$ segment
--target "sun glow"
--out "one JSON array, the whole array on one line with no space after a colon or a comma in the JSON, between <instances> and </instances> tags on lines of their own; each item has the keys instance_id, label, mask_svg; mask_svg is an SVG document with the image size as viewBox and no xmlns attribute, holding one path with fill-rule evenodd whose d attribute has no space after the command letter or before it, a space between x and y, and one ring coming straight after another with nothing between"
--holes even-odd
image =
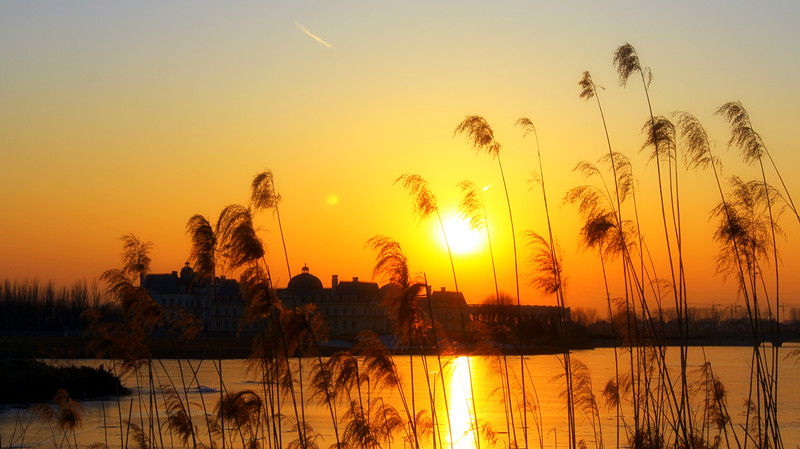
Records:
<instances>
[{"instance_id":1,"label":"sun glow","mask_svg":"<svg viewBox=\"0 0 800 449\"><path fill-rule=\"evenodd\" d=\"M485 238L480 231L472 229L467 221L464 220L456 214L452 214L443 218L443 225L450 248L453 253L462 255L476 252L480 250ZM439 230L441 244L446 247L445 241L441 234L441 230Z\"/></svg>"}]
</instances>

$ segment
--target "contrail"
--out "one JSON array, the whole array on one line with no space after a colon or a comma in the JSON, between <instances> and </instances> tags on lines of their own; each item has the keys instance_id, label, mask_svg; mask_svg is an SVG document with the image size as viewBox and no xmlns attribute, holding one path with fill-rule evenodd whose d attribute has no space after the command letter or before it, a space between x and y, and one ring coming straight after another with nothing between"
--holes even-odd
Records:
<instances>
[{"instance_id":1,"label":"contrail","mask_svg":"<svg viewBox=\"0 0 800 449\"><path fill-rule=\"evenodd\" d=\"M300 24L299 23L295 21L295 25L303 32L318 42L325 46L329 48L333 48L333 46L322 39L316 35L312 33Z\"/></svg>"}]
</instances>

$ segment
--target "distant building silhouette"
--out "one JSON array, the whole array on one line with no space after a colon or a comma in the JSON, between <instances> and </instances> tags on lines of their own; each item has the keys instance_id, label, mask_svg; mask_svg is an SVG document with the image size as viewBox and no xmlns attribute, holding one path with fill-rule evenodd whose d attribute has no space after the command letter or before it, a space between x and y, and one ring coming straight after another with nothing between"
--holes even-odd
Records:
<instances>
[{"instance_id":1,"label":"distant building silhouette","mask_svg":"<svg viewBox=\"0 0 800 449\"><path fill-rule=\"evenodd\" d=\"M360 331L369 330L381 334L391 333L393 328L383 304L382 289L373 281L360 281L357 276L348 281L340 281L338 275L332 275L330 287L325 287L319 278L310 273L308 266L304 266L299 274L291 278L286 287L275 291L286 308L309 303L314 304L321 315L325 317L328 324L330 339L353 339ZM203 322L204 330L215 332L234 333L238 331L246 303L241 294L238 282L223 276L215 278L213 284L210 279L199 280L187 262L180 272L174 271L169 274L148 274L142 278L142 285L169 316L175 316L180 308L193 314ZM521 313L521 328L533 322L548 322L557 320L559 308L547 306L508 306L501 311L494 306L466 303L463 293L448 291L444 288L434 291L427 285L427 291L417 298L418 309L427 317L432 312L438 331L442 331L450 337L460 338L472 320L497 324L501 315L515 322Z\"/></svg>"},{"instance_id":2,"label":"distant building silhouette","mask_svg":"<svg viewBox=\"0 0 800 449\"><path fill-rule=\"evenodd\" d=\"M427 317L432 310L433 318L436 322L437 332L441 330L450 337L462 337L470 321L470 308L461 292L448 291L443 287L437 291L432 291L430 286L427 287L427 296L420 296L418 303L418 307ZM430 297L430 307L428 303L428 297Z\"/></svg>"},{"instance_id":3,"label":"distant building silhouette","mask_svg":"<svg viewBox=\"0 0 800 449\"><path fill-rule=\"evenodd\" d=\"M179 309L183 309L198 317L203 323L204 329L209 331L233 333L238 330L241 317L244 311L245 304L241 296L238 282L223 276L215 278L212 291L212 283L209 278L202 281L195 279L195 273L187 262L180 272L174 271L170 274L149 274L143 277L141 285L149 292L151 296L164 310L167 316L174 316Z\"/></svg>"},{"instance_id":4,"label":"distant building silhouette","mask_svg":"<svg viewBox=\"0 0 800 449\"><path fill-rule=\"evenodd\" d=\"M282 289L277 289L277 293L284 305L289 306L311 303L317 306L317 311L327 318L329 330L329 337L334 338L350 338L364 330L370 330L380 334L391 332L391 326L382 304L378 283L359 281L358 277L353 277L351 281L339 281L338 275L332 275L331 288L325 288L319 278L311 274L308 267L304 266L299 274L291 278L286 288Z\"/></svg>"}]
</instances>

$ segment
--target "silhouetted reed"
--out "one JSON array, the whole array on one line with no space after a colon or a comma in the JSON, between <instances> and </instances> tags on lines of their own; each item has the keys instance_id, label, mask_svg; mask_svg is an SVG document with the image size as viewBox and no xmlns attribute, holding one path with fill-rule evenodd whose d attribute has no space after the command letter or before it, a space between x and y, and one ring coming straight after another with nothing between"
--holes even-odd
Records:
<instances>
[{"instance_id":1,"label":"silhouetted reed","mask_svg":"<svg viewBox=\"0 0 800 449\"><path fill-rule=\"evenodd\" d=\"M429 309L429 321L425 320L424 312L419 307L418 300L421 294L427 291L427 282L423 279L411 279L406 258L398 242L386 236L375 236L366 243L377 253L372 276L389 282L383 289L383 300L388 313L394 324L395 334L404 348L421 350L431 342L435 345L440 374L442 370L441 351L439 347L439 339L436 334L436 323L431 309ZM400 178L409 185L412 195L416 197L415 210L419 214L429 214L437 211L435 199L424 181L417 177L413 179L404 176ZM411 392L411 408L407 412L408 421L413 431L415 447L419 447L420 432L416 428L418 419L422 417L417 410L414 393L414 354L409 354ZM447 402L446 386L442 375L442 385L451 447L453 443L452 427ZM435 420L435 399L432 394L429 376L425 376L432 416L431 421ZM426 355L422 355L423 369L428 372ZM403 401L407 408L407 401ZM428 302L430 308L430 296Z\"/></svg>"},{"instance_id":2,"label":"silhouetted reed","mask_svg":"<svg viewBox=\"0 0 800 449\"><path fill-rule=\"evenodd\" d=\"M598 254L614 348L614 377L596 391L589 367L571 355L573 320L569 315L565 295L567 275L551 221L541 151L533 121L519 118L524 136L535 136L537 173L548 232L526 232L535 290L555 297L559 317L551 319L563 373L556 376L567 411L568 447L605 447L599 393L607 409L615 412L616 447L653 448L784 447L778 417L778 324L771 327L764 313L779 318L781 303L777 242L782 233L778 222L783 206L800 218L777 167L740 102L727 103L716 111L732 126L729 146L739 148L746 163L759 163L761 178L750 182L733 175L725 187L706 132L695 117L682 111L667 117L654 114L649 93L652 74L629 43L614 52L613 63L624 87L633 75L641 79L649 111L642 148L655 164L666 256L653 258L639 220L633 165L624 154L613 151L598 90L588 70L579 81L581 99L596 99L609 151L595 163L579 162L575 169L586 182L568 190L563 201L575 206L581 219L579 243ZM443 447L441 410L436 389L441 386L451 449L457 442L450 416L452 398L445 378L455 376L453 343L436 320L426 276L411 274L399 242L378 234L366 243L376 253L373 277L384 282L381 297L401 349L408 351L410 377L402 378L392 353L373 332L360 333L353 348L322 357L320 345L328 336L324 317L313 304L301 304L290 290L288 307L278 295L253 216L260 211L273 211L279 228L289 277L291 270L278 208L280 200L271 170L253 177L249 204L225 206L215 224L198 214L187 222L196 286L205 285L217 318L216 275L224 270L238 276L246 309L239 329L253 335L247 366L258 381L255 388L231 392L223 381L222 360L214 361L220 396L211 404L189 402L202 361L177 360L179 379L151 357L149 336L158 328L178 344L201 333L203 323L186 311L164 311L142 284L150 268L151 244L131 234L122 237L122 265L101 274L113 307L85 283L59 291L51 285L4 282L0 307L17 317L28 306L42 327L74 326L80 309L93 337L90 347L97 356L114 359L113 372L130 375L138 394L124 405L117 399L121 448L159 449L164 447L275 449L359 449ZM736 281L752 332L751 380L741 424L729 410L727 391L709 362L688 363L688 338L695 323L687 292L684 258L679 155L684 155L688 169L712 167L721 202L713 209L718 272ZM546 427L528 363L521 354L519 373L511 369L504 351L509 347L525 348L515 226L495 132L481 116L467 116L453 132L464 135L473 148L497 159L508 207L515 271L515 297L503 294L498 282L487 214L479 190L469 181L458 184L464 195L458 210L474 229L487 231L496 294L483 305L494 310L493 321L468 323L461 309L461 339L470 351L486 356L496 384L491 397L501 396L507 434L504 443L508 448L529 447L529 417L543 449ZM78 448L76 433L81 424L81 407L63 390L56 395L55 405L35 405L29 411L49 426L53 447ZM407 173L395 180L411 194L415 216L421 220L436 214L447 245L456 293L458 280L437 201L425 179ZM466 406L476 447L496 444L498 435L476 406L469 357L467 363L472 400ZM311 404L327 409L336 442L324 441L305 409ZM0 440L0 447L23 447L26 424L21 418L9 444ZM672 367L667 357L668 339L677 336L681 365ZM427 398L419 399L414 393L420 367L425 371ZM771 163L782 190L769 185L764 162ZM426 351L434 348L438 371L430 371ZM578 438L578 419L587 425L592 438ZM383 400L395 391L401 405L396 408ZM668 264L668 279L659 278L658 269ZM669 334L666 323L674 319L678 331ZM765 332L774 344L770 350L763 346ZM42 319L42 307L58 311ZM109 447L108 437L92 448ZM774 269L774 284L764 278ZM521 426L524 441L516 439ZM669 308L661 302L671 296Z\"/></svg>"},{"instance_id":3,"label":"silhouetted reed","mask_svg":"<svg viewBox=\"0 0 800 449\"><path fill-rule=\"evenodd\" d=\"M428 184L421 176L414 174L403 174L394 182L400 182L412 197L413 209L414 213L421 220L435 214L447 249L453 279L462 338L466 333L465 311L461 308L460 293L452 253L447 235L438 206L437 201ZM436 350L440 371L442 373L441 350L440 352L438 333L435 322L429 293L427 294L427 301L431 323L431 329ZM472 415L474 419L475 426L477 430L477 411L474 404L474 389L472 385L472 370L470 362L467 358L467 364L470 389L473 393ZM445 406L448 416L448 428L453 428L450 424L449 411L445 394ZM476 447L480 449L480 440L476 437ZM452 447L452 430L450 435ZM423 363L427 363L424 356ZM427 279L423 282L427 285Z\"/></svg>"}]
</instances>

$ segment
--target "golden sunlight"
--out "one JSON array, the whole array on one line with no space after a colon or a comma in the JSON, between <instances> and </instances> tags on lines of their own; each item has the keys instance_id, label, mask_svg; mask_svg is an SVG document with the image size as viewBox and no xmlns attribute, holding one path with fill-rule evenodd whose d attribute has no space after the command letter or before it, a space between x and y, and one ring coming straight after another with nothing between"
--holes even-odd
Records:
<instances>
[{"instance_id":1,"label":"golden sunlight","mask_svg":"<svg viewBox=\"0 0 800 449\"><path fill-rule=\"evenodd\" d=\"M475 435L473 423L474 417L470 412L472 409L472 394L470 388L470 370L468 357L457 357L449 363L453 364L451 377L448 387L448 406L450 415L453 437L453 444L454 448L463 449L472 449L476 447Z\"/></svg>"},{"instance_id":2,"label":"golden sunlight","mask_svg":"<svg viewBox=\"0 0 800 449\"><path fill-rule=\"evenodd\" d=\"M453 253L462 255L472 253L480 250L485 239L481 231L475 230L470 227L468 222L461 218L456 212L443 217L443 224L449 246ZM439 229L439 240L442 246L447 247L444 239Z\"/></svg>"}]
</instances>

